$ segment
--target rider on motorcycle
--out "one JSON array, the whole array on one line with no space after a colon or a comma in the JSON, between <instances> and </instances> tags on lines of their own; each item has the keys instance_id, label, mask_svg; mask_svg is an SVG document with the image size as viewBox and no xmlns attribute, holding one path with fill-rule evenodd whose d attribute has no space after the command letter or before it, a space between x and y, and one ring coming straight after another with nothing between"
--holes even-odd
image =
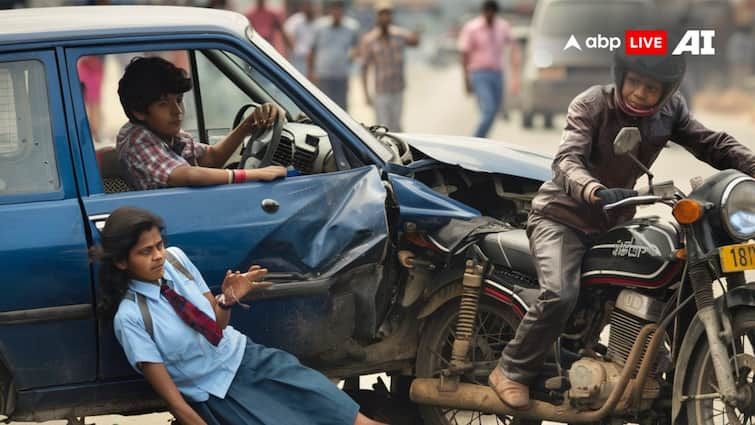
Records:
<instances>
[{"instance_id":1,"label":"rider on motorcycle","mask_svg":"<svg viewBox=\"0 0 755 425\"><path fill-rule=\"evenodd\" d=\"M582 259L592 239L634 215L634 209L629 207L606 216L601 206L638 194L632 189L643 172L636 164L614 154L613 141L622 127L638 127L643 139L635 155L646 167L650 167L669 140L679 144L701 160L718 169L737 169L749 175L755 174L755 154L725 132L715 132L705 127L692 116L684 99L677 91L685 74L684 56L647 56L627 55L620 48L614 56L613 70L614 84L592 87L577 96L570 104L560 145L552 166L554 177L542 185L533 201L527 226L530 248L537 268L540 293L535 304L524 316L514 338L505 347L499 364L490 375L489 384L503 402L513 408L526 409L529 403L529 384L541 369L546 355L561 332L577 301L580 287Z\"/></svg>"}]
</instances>

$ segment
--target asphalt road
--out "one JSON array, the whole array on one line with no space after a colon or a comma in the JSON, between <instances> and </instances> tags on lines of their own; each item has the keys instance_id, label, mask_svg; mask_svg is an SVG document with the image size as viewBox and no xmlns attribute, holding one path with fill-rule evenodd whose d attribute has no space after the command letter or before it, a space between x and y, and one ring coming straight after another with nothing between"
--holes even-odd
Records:
<instances>
[{"instance_id":1,"label":"asphalt road","mask_svg":"<svg viewBox=\"0 0 755 425\"><path fill-rule=\"evenodd\" d=\"M405 98L404 127L407 132L465 135L471 134L475 128L478 115L475 100L464 93L459 67L431 68L418 64L413 64L408 68L407 87ZM533 130L523 130L519 125L519 117L516 111L511 111L509 122L498 119L490 135L491 144L498 140L516 143L546 154L553 154L557 150L564 116L556 117L554 130L542 129L537 121ZM694 176L708 176L714 171L711 167L698 161L685 150L673 144L662 153L652 169L658 181L673 179L682 190L689 191L689 179ZM748 114L719 114L701 110L695 112L698 119L710 128L726 131L755 151L755 123ZM165 425L171 416L164 413L131 417L115 416L105 416L86 419L87 423L101 425ZM372 110L364 103L360 82L355 78L351 86L349 103L351 113L357 120L369 124L374 122ZM639 215L660 215L671 219L669 211L663 207L650 207L639 210ZM64 425L66 421L53 421L46 424ZM370 383L368 379L363 379L363 386L368 387ZM640 183L645 184L644 178Z\"/></svg>"}]
</instances>

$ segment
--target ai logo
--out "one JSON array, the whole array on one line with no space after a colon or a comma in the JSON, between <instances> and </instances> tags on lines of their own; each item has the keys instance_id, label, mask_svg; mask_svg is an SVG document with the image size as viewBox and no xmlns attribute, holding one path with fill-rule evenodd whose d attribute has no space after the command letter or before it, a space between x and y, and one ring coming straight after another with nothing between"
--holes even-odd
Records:
<instances>
[{"instance_id":1,"label":"ai logo","mask_svg":"<svg viewBox=\"0 0 755 425\"><path fill-rule=\"evenodd\" d=\"M712 41L715 36L715 30L688 30L675 48L672 53L674 55L680 55L684 53L688 53L692 55L715 55L715 49L712 45Z\"/></svg>"}]
</instances>

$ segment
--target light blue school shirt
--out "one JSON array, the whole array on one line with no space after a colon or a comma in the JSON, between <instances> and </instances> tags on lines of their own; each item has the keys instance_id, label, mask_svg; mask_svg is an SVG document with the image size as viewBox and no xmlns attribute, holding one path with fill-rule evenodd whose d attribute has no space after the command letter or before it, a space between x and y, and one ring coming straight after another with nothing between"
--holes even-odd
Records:
<instances>
[{"instance_id":1,"label":"light blue school shirt","mask_svg":"<svg viewBox=\"0 0 755 425\"><path fill-rule=\"evenodd\" d=\"M158 285L133 279L129 285L129 291L144 295L152 318L154 330L154 341L148 334L137 302L125 298L121 301L114 319L114 333L123 348L129 363L140 373L136 365L141 362L163 363L181 393L190 401L199 402L206 401L211 394L219 398L224 398L242 360L246 344L246 336L230 326L223 329L223 337L216 348L204 336L187 325L178 315L165 297L161 296ZM179 247L167 248L190 273L195 280L190 280L166 261L163 276L167 284L210 317L216 319L210 301L202 294L210 291L198 270Z\"/></svg>"}]
</instances>

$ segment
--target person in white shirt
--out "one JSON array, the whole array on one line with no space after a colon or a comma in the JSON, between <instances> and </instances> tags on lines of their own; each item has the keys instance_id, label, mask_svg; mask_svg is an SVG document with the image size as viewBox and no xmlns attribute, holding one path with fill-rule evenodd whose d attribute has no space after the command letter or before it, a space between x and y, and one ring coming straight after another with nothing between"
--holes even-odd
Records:
<instances>
[{"instance_id":1,"label":"person in white shirt","mask_svg":"<svg viewBox=\"0 0 755 425\"><path fill-rule=\"evenodd\" d=\"M315 34L315 27L314 25L316 16L314 8L310 0L303 0L300 5L300 10L296 13L290 16L284 23L284 29L292 43L292 52L290 58L291 63L304 75L307 71L307 58L314 42Z\"/></svg>"}]
</instances>

